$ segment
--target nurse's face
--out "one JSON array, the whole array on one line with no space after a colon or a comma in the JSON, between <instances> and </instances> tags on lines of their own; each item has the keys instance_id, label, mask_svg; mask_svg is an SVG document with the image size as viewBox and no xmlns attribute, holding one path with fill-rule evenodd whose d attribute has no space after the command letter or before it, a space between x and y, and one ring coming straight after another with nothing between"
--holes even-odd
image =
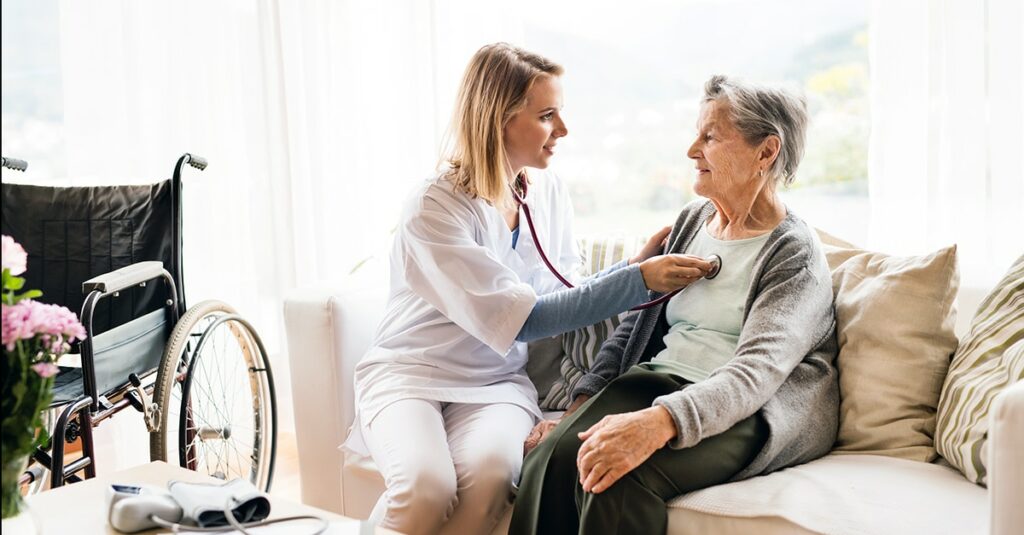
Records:
<instances>
[{"instance_id":1,"label":"nurse's face","mask_svg":"<svg viewBox=\"0 0 1024 535\"><path fill-rule=\"evenodd\" d=\"M547 167L549 159L553 156L557 140L568 133L560 113L562 106L562 88L558 77L545 75L537 79L527 94L526 104L524 108L513 116L504 127L505 148L514 177L518 175L524 167L543 169Z\"/></svg>"}]
</instances>

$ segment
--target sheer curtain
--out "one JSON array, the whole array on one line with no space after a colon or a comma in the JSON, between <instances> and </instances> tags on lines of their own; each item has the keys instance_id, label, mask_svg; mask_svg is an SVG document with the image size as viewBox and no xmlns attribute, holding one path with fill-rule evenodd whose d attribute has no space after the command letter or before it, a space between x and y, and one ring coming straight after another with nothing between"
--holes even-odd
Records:
<instances>
[{"instance_id":1,"label":"sheer curtain","mask_svg":"<svg viewBox=\"0 0 1024 535\"><path fill-rule=\"evenodd\" d=\"M889 252L914 254L957 242L962 284L986 288L994 284L1015 258L1024 253L1024 13L1020 0L873 0L870 10L870 42L872 127L869 156L870 211L870 246Z\"/></svg>"},{"instance_id":2,"label":"sheer curtain","mask_svg":"<svg viewBox=\"0 0 1024 535\"><path fill-rule=\"evenodd\" d=\"M319 0L310 2L195 0L170 3L129 1L81 2L61 0L61 45L69 185L149 182L168 177L176 158L184 151L207 157L210 166L202 173L189 169L185 177L185 279L190 303L213 297L230 303L255 324L266 342L277 380L282 428L292 427L289 375L281 312L285 295L293 288L323 282L342 284L356 264L373 257L359 273L385 270L387 248L403 198L412 185L432 172L463 68L474 51L486 42L522 40L521 23L497 6L472 2ZM111 440L115 448L123 451L128 432ZM120 455L112 461L121 466L132 464Z\"/></svg>"}]
</instances>

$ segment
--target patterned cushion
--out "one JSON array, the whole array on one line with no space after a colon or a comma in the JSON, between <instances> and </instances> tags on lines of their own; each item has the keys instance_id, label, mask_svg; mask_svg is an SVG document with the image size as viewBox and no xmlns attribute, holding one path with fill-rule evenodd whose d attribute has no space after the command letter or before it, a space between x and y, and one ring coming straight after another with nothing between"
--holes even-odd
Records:
<instances>
[{"instance_id":1,"label":"patterned cushion","mask_svg":"<svg viewBox=\"0 0 1024 535\"><path fill-rule=\"evenodd\" d=\"M943 389L939 406L936 446L939 453L973 482L984 485L986 481L988 414L996 396L1009 386L1024 379L1024 256L1021 256L981 304L975 315L969 332L954 355Z\"/></svg>"},{"instance_id":2,"label":"patterned cushion","mask_svg":"<svg viewBox=\"0 0 1024 535\"><path fill-rule=\"evenodd\" d=\"M541 392L540 405L543 410L565 410L571 402L569 395L572 389L582 376L589 370L598 351L603 343L614 331L626 313L624 313L593 325L563 334L561 338L564 355L560 367L560 375L552 384L546 393ZM604 239L584 239L579 241L579 248L584 258L583 275L587 276L598 272L622 260L630 257L643 247L646 240L638 238L606 238Z\"/></svg>"}]
</instances>

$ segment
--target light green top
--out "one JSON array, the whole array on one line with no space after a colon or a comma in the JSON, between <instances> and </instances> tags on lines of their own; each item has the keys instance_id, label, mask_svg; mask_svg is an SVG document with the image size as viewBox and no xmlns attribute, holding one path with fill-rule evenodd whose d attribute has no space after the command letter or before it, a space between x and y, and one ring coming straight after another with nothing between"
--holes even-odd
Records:
<instances>
[{"instance_id":1,"label":"light green top","mask_svg":"<svg viewBox=\"0 0 1024 535\"><path fill-rule=\"evenodd\" d=\"M666 348L657 354L646 367L654 371L675 374L694 382L705 380L712 371L723 365L734 356L742 326L743 312L752 278L754 262L771 233L751 238L736 240L719 240L710 235L704 223L685 253L706 258L714 253L722 258L722 269L714 279L697 281L667 302L666 318L670 328L664 340Z\"/></svg>"}]
</instances>

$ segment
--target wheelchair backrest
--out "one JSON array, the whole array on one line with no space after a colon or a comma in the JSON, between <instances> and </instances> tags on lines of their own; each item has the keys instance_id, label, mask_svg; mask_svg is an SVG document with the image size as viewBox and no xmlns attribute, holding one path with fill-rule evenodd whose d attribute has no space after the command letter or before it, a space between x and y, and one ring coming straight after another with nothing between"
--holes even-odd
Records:
<instances>
[{"instance_id":1,"label":"wheelchair backrest","mask_svg":"<svg viewBox=\"0 0 1024 535\"><path fill-rule=\"evenodd\" d=\"M173 230L176 225L172 179L153 184L88 187L54 187L3 183L2 188L2 233L11 236L24 247L28 255L28 270L24 275L27 288L38 288L44 292L39 301L62 305L77 313L81 312L83 300L82 283L91 278L142 261L153 260L162 261L174 280L181 281L174 262L176 247ZM164 306L165 291L156 284L126 292L116 299L104 299L93 320L93 333L102 332Z\"/></svg>"}]
</instances>

